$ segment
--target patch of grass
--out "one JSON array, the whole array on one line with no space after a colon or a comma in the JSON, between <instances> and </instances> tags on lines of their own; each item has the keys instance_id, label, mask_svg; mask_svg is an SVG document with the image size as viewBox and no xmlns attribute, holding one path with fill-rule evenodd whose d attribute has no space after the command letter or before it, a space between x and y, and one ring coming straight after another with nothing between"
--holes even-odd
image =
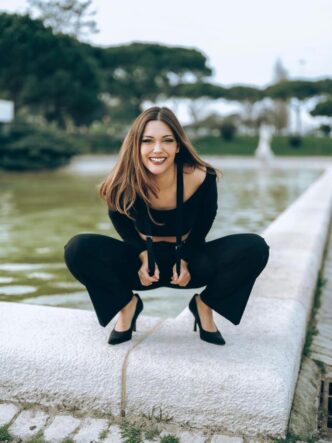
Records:
<instances>
[{"instance_id":1,"label":"patch of grass","mask_svg":"<svg viewBox=\"0 0 332 443\"><path fill-rule=\"evenodd\" d=\"M170 434L164 436L162 436L160 440L160 443L180 443L180 442L179 438Z\"/></svg>"},{"instance_id":2,"label":"patch of grass","mask_svg":"<svg viewBox=\"0 0 332 443\"><path fill-rule=\"evenodd\" d=\"M312 344L313 338L318 332L316 325L316 315L319 309L321 302L321 295L323 287L326 283L326 279L322 278L322 269L319 273L316 286L314 297L312 312L311 319L308 326L303 352L304 356L309 357L311 352L310 349Z\"/></svg>"},{"instance_id":3,"label":"patch of grass","mask_svg":"<svg viewBox=\"0 0 332 443\"><path fill-rule=\"evenodd\" d=\"M289 155L294 156L308 156L312 155L319 156L332 156L332 139L328 137L323 137L305 136L301 137L302 142L301 145L295 148L290 145L288 136L273 136L271 142L271 147L276 155L285 156Z\"/></svg>"},{"instance_id":4,"label":"patch of grass","mask_svg":"<svg viewBox=\"0 0 332 443\"><path fill-rule=\"evenodd\" d=\"M42 431L39 431L29 439L25 442L28 443L47 443L45 439Z\"/></svg>"},{"instance_id":5,"label":"patch of grass","mask_svg":"<svg viewBox=\"0 0 332 443\"><path fill-rule=\"evenodd\" d=\"M106 438L108 434L108 431L109 430L105 429L101 431L99 435L99 439L100 439L102 440Z\"/></svg>"},{"instance_id":6,"label":"patch of grass","mask_svg":"<svg viewBox=\"0 0 332 443\"><path fill-rule=\"evenodd\" d=\"M142 426L139 424L135 423L131 423L126 421L120 426L121 430L121 436L124 440L123 439L123 443L143 443Z\"/></svg>"},{"instance_id":7,"label":"patch of grass","mask_svg":"<svg viewBox=\"0 0 332 443\"><path fill-rule=\"evenodd\" d=\"M161 431L156 424L143 419L139 421L125 421L120 425L121 431L121 435L123 439L123 443L142 443L148 440L154 440L158 439Z\"/></svg>"},{"instance_id":8,"label":"patch of grass","mask_svg":"<svg viewBox=\"0 0 332 443\"><path fill-rule=\"evenodd\" d=\"M324 374L322 375L326 374L326 368L324 363L318 360L315 360L315 364L320 368L321 374Z\"/></svg>"},{"instance_id":9,"label":"patch of grass","mask_svg":"<svg viewBox=\"0 0 332 443\"><path fill-rule=\"evenodd\" d=\"M193 143L199 154L204 155L237 155L250 156L254 155L254 152L258 145L258 137L242 136L235 136L232 141L226 141L219 137L207 136L193 139Z\"/></svg>"},{"instance_id":10,"label":"patch of grass","mask_svg":"<svg viewBox=\"0 0 332 443\"><path fill-rule=\"evenodd\" d=\"M276 443L293 443L298 442L315 443L321 438L319 437L311 437L306 439L300 436L289 434L283 439L273 439L273 442Z\"/></svg>"},{"instance_id":11,"label":"patch of grass","mask_svg":"<svg viewBox=\"0 0 332 443\"><path fill-rule=\"evenodd\" d=\"M65 439L60 443L75 443L73 439L71 438L67 438Z\"/></svg>"},{"instance_id":12,"label":"patch of grass","mask_svg":"<svg viewBox=\"0 0 332 443\"><path fill-rule=\"evenodd\" d=\"M152 409L151 413L145 414L143 412L142 416L150 421L154 420L158 422L168 422L172 420L174 418L171 416L167 416L163 415L162 409L159 407L155 407L155 405Z\"/></svg>"},{"instance_id":13,"label":"patch of grass","mask_svg":"<svg viewBox=\"0 0 332 443\"><path fill-rule=\"evenodd\" d=\"M144 434L145 440L153 440L159 437L161 431L160 430L157 426L153 426L152 428L146 430Z\"/></svg>"},{"instance_id":14,"label":"patch of grass","mask_svg":"<svg viewBox=\"0 0 332 443\"><path fill-rule=\"evenodd\" d=\"M0 442L9 442L15 439L14 438L9 432L8 429L8 425L5 425L0 427Z\"/></svg>"},{"instance_id":15,"label":"patch of grass","mask_svg":"<svg viewBox=\"0 0 332 443\"><path fill-rule=\"evenodd\" d=\"M258 144L258 137L254 136L242 135L236 134L233 140L227 141L217 136L209 136L192 138L193 143L200 155L232 155L253 156ZM276 155L283 156L332 156L332 139L328 137L323 137L305 136L301 137L302 142L300 146L296 148L292 147L289 142L289 136L273 136L271 142L271 148Z\"/></svg>"}]
</instances>

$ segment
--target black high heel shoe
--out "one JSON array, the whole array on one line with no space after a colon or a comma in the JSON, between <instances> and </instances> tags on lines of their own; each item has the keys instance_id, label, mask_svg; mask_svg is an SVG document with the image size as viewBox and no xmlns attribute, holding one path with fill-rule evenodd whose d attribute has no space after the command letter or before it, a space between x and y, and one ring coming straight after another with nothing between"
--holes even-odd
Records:
<instances>
[{"instance_id":1,"label":"black high heel shoe","mask_svg":"<svg viewBox=\"0 0 332 443\"><path fill-rule=\"evenodd\" d=\"M214 332L210 332L203 329L201 323L199 315L196 300L196 296L199 294L194 294L194 295L190 301L189 306L189 308L193 315L195 320L194 321L194 331L198 330L197 329L197 325L198 323L200 334L200 338L204 341L215 344L219 345L223 345L226 343L223 337L218 329Z\"/></svg>"},{"instance_id":2,"label":"black high heel shoe","mask_svg":"<svg viewBox=\"0 0 332 443\"><path fill-rule=\"evenodd\" d=\"M137 293L132 296L136 296L138 300L136 306L133 318L132 317L131 325L129 329L124 331L116 331L114 327L109 337L108 342L108 343L113 345L118 344L119 344L126 341L131 340L133 331L136 331L136 321L138 316L143 309L143 303L141 299Z\"/></svg>"}]
</instances>

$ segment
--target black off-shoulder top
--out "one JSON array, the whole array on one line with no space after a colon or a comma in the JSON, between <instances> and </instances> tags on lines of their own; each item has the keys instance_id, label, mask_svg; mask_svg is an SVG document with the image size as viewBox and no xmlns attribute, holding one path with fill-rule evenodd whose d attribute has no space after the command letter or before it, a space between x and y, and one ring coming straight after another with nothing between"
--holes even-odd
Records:
<instances>
[{"instance_id":1,"label":"black off-shoulder top","mask_svg":"<svg viewBox=\"0 0 332 443\"><path fill-rule=\"evenodd\" d=\"M182 223L181 236L191 231L188 238L183 241L182 254L182 258L188 262L200 245L205 242L205 238L211 227L215 218L218 206L217 201L217 192L216 175L208 171L204 180L197 190L188 199L183 202ZM134 246L138 254L147 249L146 242L139 236L138 231L146 235L146 230L144 220L144 214L139 210L141 198L138 196L129 214L134 217L136 221L133 221L126 216L116 211L107 210L114 227L123 240ZM157 225L151 221L151 231L153 236L176 236L176 208L170 209L158 209L150 207L151 214L157 222L166 223L162 226Z\"/></svg>"}]
</instances>

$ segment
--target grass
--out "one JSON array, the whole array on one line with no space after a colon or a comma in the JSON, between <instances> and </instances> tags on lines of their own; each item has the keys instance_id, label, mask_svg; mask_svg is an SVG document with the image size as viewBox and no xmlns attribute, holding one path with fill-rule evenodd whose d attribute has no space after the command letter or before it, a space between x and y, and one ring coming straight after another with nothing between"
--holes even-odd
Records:
<instances>
[{"instance_id":1,"label":"grass","mask_svg":"<svg viewBox=\"0 0 332 443\"><path fill-rule=\"evenodd\" d=\"M145 414L144 412L142 415L145 419L150 420L148 421L154 420L158 422L169 422L174 418L171 416L163 416L163 413L161 408L153 406L151 413Z\"/></svg>"},{"instance_id":2,"label":"grass","mask_svg":"<svg viewBox=\"0 0 332 443\"><path fill-rule=\"evenodd\" d=\"M6 425L0 427L0 442L9 442L15 439L14 438L11 434L10 434L8 430L8 426Z\"/></svg>"},{"instance_id":3,"label":"grass","mask_svg":"<svg viewBox=\"0 0 332 443\"><path fill-rule=\"evenodd\" d=\"M309 156L313 155L318 156L332 156L332 139L330 138L311 137L307 136L302 138L302 144L298 148L294 148L289 145L288 137L275 136L277 137L272 138L271 147L275 154L283 156L291 155L296 156Z\"/></svg>"},{"instance_id":4,"label":"grass","mask_svg":"<svg viewBox=\"0 0 332 443\"><path fill-rule=\"evenodd\" d=\"M254 152L258 145L258 137L254 136L236 135L232 141L226 141L219 137L207 136L193 139L193 144L197 150L201 155L232 155L253 156ZM271 148L276 155L283 156L332 156L332 138L307 136L302 137L302 144L296 148L292 147L289 143L289 137L283 136L274 136L271 141Z\"/></svg>"},{"instance_id":5,"label":"grass","mask_svg":"<svg viewBox=\"0 0 332 443\"><path fill-rule=\"evenodd\" d=\"M298 442L315 443L321 438L319 437L312 437L305 439L303 437L295 435L289 434L283 439L274 439L273 442L276 443L293 443Z\"/></svg>"},{"instance_id":6,"label":"grass","mask_svg":"<svg viewBox=\"0 0 332 443\"><path fill-rule=\"evenodd\" d=\"M180 443L180 441L178 437L173 436L169 434L168 435L162 436L160 440L160 443Z\"/></svg>"},{"instance_id":7,"label":"grass","mask_svg":"<svg viewBox=\"0 0 332 443\"><path fill-rule=\"evenodd\" d=\"M123 439L123 443L143 443L143 436L142 427L140 424L134 423L124 422L121 426L121 436L124 440Z\"/></svg>"},{"instance_id":8,"label":"grass","mask_svg":"<svg viewBox=\"0 0 332 443\"><path fill-rule=\"evenodd\" d=\"M210 137L204 137L193 139L193 144L197 150L201 155L235 155L252 156L258 144L258 137L241 136L237 136L230 142L224 141L222 138L209 136Z\"/></svg>"},{"instance_id":9,"label":"grass","mask_svg":"<svg viewBox=\"0 0 332 443\"><path fill-rule=\"evenodd\" d=\"M102 440L106 438L108 434L108 430L106 429L105 429L104 430L100 432L99 437L100 440ZM66 443L68 442L64 442L62 443Z\"/></svg>"},{"instance_id":10,"label":"grass","mask_svg":"<svg viewBox=\"0 0 332 443\"><path fill-rule=\"evenodd\" d=\"M154 426L151 428L146 430L144 434L145 438L145 440L153 440L159 437L160 433L160 429L156 426Z\"/></svg>"},{"instance_id":11,"label":"grass","mask_svg":"<svg viewBox=\"0 0 332 443\"><path fill-rule=\"evenodd\" d=\"M138 422L129 421L125 421L120 425L121 429L121 435L123 439L123 443L142 443L150 440L155 441L159 438L161 431L156 424L143 419ZM170 434L160 437L160 442L167 443L179 443L179 439L177 437Z\"/></svg>"},{"instance_id":12,"label":"grass","mask_svg":"<svg viewBox=\"0 0 332 443\"><path fill-rule=\"evenodd\" d=\"M327 281L322 276L322 269L318 276L317 283L315 291L312 312L311 319L308 326L305 342L303 350L303 355L310 358L310 350L314 336L317 335L318 331L316 325L316 315L320 306L321 296L322 290Z\"/></svg>"},{"instance_id":13,"label":"grass","mask_svg":"<svg viewBox=\"0 0 332 443\"><path fill-rule=\"evenodd\" d=\"M44 440L43 432L41 431L39 431L29 439L25 442L28 443L47 443L45 439Z\"/></svg>"}]
</instances>

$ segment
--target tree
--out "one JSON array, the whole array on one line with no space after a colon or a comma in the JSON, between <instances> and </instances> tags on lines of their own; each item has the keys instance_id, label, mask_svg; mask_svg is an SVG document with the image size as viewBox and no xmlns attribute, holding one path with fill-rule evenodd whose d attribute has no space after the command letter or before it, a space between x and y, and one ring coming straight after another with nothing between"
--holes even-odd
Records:
<instances>
[{"instance_id":1,"label":"tree","mask_svg":"<svg viewBox=\"0 0 332 443\"><path fill-rule=\"evenodd\" d=\"M170 97L179 96L183 97L177 88L186 78L190 77L192 84L210 75L212 71L206 64L206 57L197 50L178 47L170 47L158 44L151 44L134 42L128 45L123 45L115 47L101 48L86 45L87 50L97 63L102 75L103 84L102 88L104 93L108 95L109 104L114 99L115 107L109 111L117 118L119 117L119 108L123 108L123 118L131 119L141 112L145 101L156 102Z\"/></svg>"},{"instance_id":2,"label":"tree","mask_svg":"<svg viewBox=\"0 0 332 443\"><path fill-rule=\"evenodd\" d=\"M28 0L28 12L32 17L36 17L42 20L45 26L50 26L54 31L56 33L68 34L78 39L85 37L88 33L97 33L98 31L96 23L94 19L92 19L96 12L89 10L93 0Z\"/></svg>"},{"instance_id":3,"label":"tree","mask_svg":"<svg viewBox=\"0 0 332 443\"><path fill-rule=\"evenodd\" d=\"M320 130L322 131L324 135L328 136L330 134L332 125L332 98L329 97L324 101L317 103L315 107L310 113L313 116L327 117L330 120L331 124L323 124L320 126Z\"/></svg>"},{"instance_id":4,"label":"tree","mask_svg":"<svg viewBox=\"0 0 332 443\"><path fill-rule=\"evenodd\" d=\"M6 98L14 101L16 110L27 108L32 113L43 115L49 122L55 122L61 127L67 127L71 121L76 125L87 124L100 116L103 109L102 103L98 97L100 90L100 81L97 67L94 61L87 53L81 43L71 37L64 35L54 35L50 28L46 28L40 20L33 20L28 16L0 14L0 87Z\"/></svg>"},{"instance_id":5,"label":"tree","mask_svg":"<svg viewBox=\"0 0 332 443\"><path fill-rule=\"evenodd\" d=\"M173 98L175 97L185 99L190 99L189 108L189 112L191 116L193 124L193 127L198 126L199 122L201 122L205 116L204 111L206 107L205 105L212 99L217 99L222 97L225 93L226 89L220 86L207 83L203 81L198 81L193 83L180 83L173 86L169 89L169 96Z\"/></svg>"},{"instance_id":6,"label":"tree","mask_svg":"<svg viewBox=\"0 0 332 443\"><path fill-rule=\"evenodd\" d=\"M321 116L332 117L332 100L331 98L329 99L318 103L315 107L310 113L313 116Z\"/></svg>"},{"instance_id":7,"label":"tree","mask_svg":"<svg viewBox=\"0 0 332 443\"><path fill-rule=\"evenodd\" d=\"M308 99L315 96L320 94L322 87L318 82L314 82L305 80L294 80L290 81L284 80L280 82L270 86L265 89L264 94L269 97L273 99L280 99L282 100L295 99L294 107L296 112L297 118L297 125L296 132L301 135L301 124L300 113L302 104Z\"/></svg>"},{"instance_id":8,"label":"tree","mask_svg":"<svg viewBox=\"0 0 332 443\"><path fill-rule=\"evenodd\" d=\"M225 92L224 97L225 99L233 101L237 101L244 105L244 109L242 121L248 127L255 128L254 105L259 102L265 97L261 89L250 86L244 85L238 85L230 88Z\"/></svg>"}]
</instances>

